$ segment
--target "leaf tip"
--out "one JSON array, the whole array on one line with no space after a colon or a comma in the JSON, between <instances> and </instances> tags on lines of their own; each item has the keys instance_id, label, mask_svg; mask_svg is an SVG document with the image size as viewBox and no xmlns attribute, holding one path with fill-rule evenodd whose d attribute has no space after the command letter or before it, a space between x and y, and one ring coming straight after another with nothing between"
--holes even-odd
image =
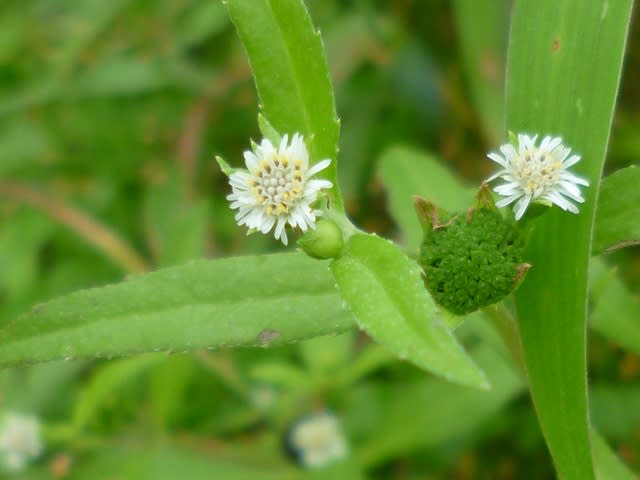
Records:
<instances>
[{"instance_id":1,"label":"leaf tip","mask_svg":"<svg viewBox=\"0 0 640 480\"><path fill-rule=\"evenodd\" d=\"M215 159L219 166L222 172L228 177L233 173L233 169L223 158L219 156L215 156Z\"/></svg>"}]
</instances>

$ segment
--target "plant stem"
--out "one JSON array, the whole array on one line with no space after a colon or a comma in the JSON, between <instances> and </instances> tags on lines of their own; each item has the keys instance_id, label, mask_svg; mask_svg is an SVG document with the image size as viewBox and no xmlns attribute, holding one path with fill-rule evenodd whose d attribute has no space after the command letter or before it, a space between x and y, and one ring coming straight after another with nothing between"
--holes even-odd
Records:
<instances>
[{"instance_id":1,"label":"plant stem","mask_svg":"<svg viewBox=\"0 0 640 480\"><path fill-rule=\"evenodd\" d=\"M139 273L148 270L148 266L145 260L121 238L107 227L85 214L63 203L28 186L6 181L0 181L0 197L5 197L28 205L45 213L71 229L109 257L128 273Z\"/></svg>"}]
</instances>

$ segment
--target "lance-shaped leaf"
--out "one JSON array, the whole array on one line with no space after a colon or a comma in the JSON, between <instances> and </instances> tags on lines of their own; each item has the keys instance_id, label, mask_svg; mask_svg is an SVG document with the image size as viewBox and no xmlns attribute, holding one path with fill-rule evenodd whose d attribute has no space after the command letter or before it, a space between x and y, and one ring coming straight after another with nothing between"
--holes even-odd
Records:
<instances>
[{"instance_id":1,"label":"lance-shaped leaf","mask_svg":"<svg viewBox=\"0 0 640 480\"><path fill-rule=\"evenodd\" d=\"M301 253L197 261L186 265L135 276L120 284L77 292L40 305L0 330L0 366L78 357L99 356L116 356L149 351L183 351L201 347L268 346L347 330L353 325L351 315L343 309L326 262L314 261Z\"/></svg>"},{"instance_id":2,"label":"lance-shaped leaf","mask_svg":"<svg viewBox=\"0 0 640 480\"><path fill-rule=\"evenodd\" d=\"M633 166L618 171L603 179L599 195L594 230L594 235L592 251L597 254L640 243L640 188L640 169Z\"/></svg>"},{"instance_id":3,"label":"lance-shaped leaf","mask_svg":"<svg viewBox=\"0 0 640 480\"><path fill-rule=\"evenodd\" d=\"M415 382L407 382L405 387L391 390L385 397L385 408L380 408L381 416L374 435L365 442L359 453L364 463L370 467L390 460L395 456L420 448L430 448L449 442L463 440L481 424L489 419L502 409L524 389L524 383L499 352L485 344L473 348L472 354L474 358L482 367L491 381L492 387L490 392L474 391L433 378L423 378Z\"/></svg>"},{"instance_id":4,"label":"lance-shaped leaf","mask_svg":"<svg viewBox=\"0 0 640 480\"><path fill-rule=\"evenodd\" d=\"M162 480L173 480L177 478L187 478L191 480L219 479L232 480L303 480L308 477L288 466L278 464L265 466L245 462L241 464L225 457L242 456L246 457L256 456L257 446L252 450L235 447L227 447L220 453L199 453L194 449L188 450L178 445L140 445L140 442L130 441L126 448L106 444L99 450L79 460L74 466L70 480L105 478L132 478Z\"/></svg>"},{"instance_id":5,"label":"lance-shaped leaf","mask_svg":"<svg viewBox=\"0 0 640 480\"><path fill-rule=\"evenodd\" d=\"M401 358L406 359L418 366L455 383L484 388L489 386L482 372L465 352L440 318L439 310L423 285L418 265L410 259L392 242L373 235L357 234L349 239L343 255L332 263L332 269L343 298L354 314L360 327Z\"/></svg>"},{"instance_id":6,"label":"lance-shaped leaf","mask_svg":"<svg viewBox=\"0 0 640 480\"><path fill-rule=\"evenodd\" d=\"M591 430L591 440L593 447L593 452L595 464L596 480L633 480L638 478L626 465L622 463L600 435L595 430Z\"/></svg>"},{"instance_id":7,"label":"lance-shaped leaf","mask_svg":"<svg viewBox=\"0 0 640 480\"><path fill-rule=\"evenodd\" d=\"M491 0L454 0L453 5L463 64L473 103L482 120L481 125L489 140L496 142L501 139L504 123L504 66L506 58L506 43L510 2Z\"/></svg>"},{"instance_id":8,"label":"lance-shaped leaf","mask_svg":"<svg viewBox=\"0 0 640 480\"><path fill-rule=\"evenodd\" d=\"M586 379L586 309L587 273L591 247L590 239L597 195L619 81L632 1L582 0L523 0L514 3L507 73L507 128L514 132L561 135L566 143L582 156L582 161L575 166L576 173L588 179L592 184L586 191L587 201L580 206L580 214L574 215L553 207L535 222L525 258L532 266L527 278L515 295L531 391L539 419L559 477L565 480L589 480L594 478L588 419Z\"/></svg>"},{"instance_id":9,"label":"lance-shaped leaf","mask_svg":"<svg viewBox=\"0 0 640 480\"><path fill-rule=\"evenodd\" d=\"M226 0L227 10L249 57L261 104L262 111L269 125L282 134L302 133L308 141L313 162L329 157L333 162L321 175L332 181L334 186L330 194L335 207L341 210L342 202L337 185L336 158L339 133L339 122L337 118L332 87L326 63L323 45L319 32L314 29L304 3L300 0Z\"/></svg>"},{"instance_id":10,"label":"lance-shaped leaf","mask_svg":"<svg viewBox=\"0 0 640 480\"><path fill-rule=\"evenodd\" d=\"M621 346L640 355L640 299L632 293L618 276L615 269L609 269L601 258L593 258L590 269L591 283L591 302L593 306L590 313L589 323L592 329Z\"/></svg>"}]
</instances>

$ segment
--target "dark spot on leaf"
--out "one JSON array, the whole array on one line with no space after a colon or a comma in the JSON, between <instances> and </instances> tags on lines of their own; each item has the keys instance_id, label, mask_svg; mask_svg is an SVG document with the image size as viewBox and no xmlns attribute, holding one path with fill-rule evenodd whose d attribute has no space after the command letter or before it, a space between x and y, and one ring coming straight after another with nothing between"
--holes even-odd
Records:
<instances>
[{"instance_id":1,"label":"dark spot on leaf","mask_svg":"<svg viewBox=\"0 0 640 480\"><path fill-rule=\"evenodd\" d=\"M264 329L258 334L257 339L261 346L265 347L269 345L273 341L280 337L281 333L277 331L268 329Z\"/></svg>"},{"instance_id":2,"label":"dark spot on leaf","mask_svg":"<svg viewBox=\"0 0 640 480\"><path fill-rule=\"evenodd\" d=\"M560 40L557 38L553 40L552 47L552 51L558 51L560 48Z\"/></svg>"}]
</instances>

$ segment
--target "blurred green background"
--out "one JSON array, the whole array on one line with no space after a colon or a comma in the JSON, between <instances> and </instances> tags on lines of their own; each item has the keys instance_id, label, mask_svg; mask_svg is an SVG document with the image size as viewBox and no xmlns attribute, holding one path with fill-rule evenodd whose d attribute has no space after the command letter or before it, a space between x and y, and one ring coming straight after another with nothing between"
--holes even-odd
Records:
<instances>
[{"instance_id":1,"label":"blurred green background","mask_svg":"<svg viewBox=\"0 0 640 480\"><path fill-rule=\"evenodd\" d=\"M246 57L220 0L3 0L0 6L0 327L37 303L71 291L118 281L128 274L186 262L190 259L278 251L284 248L269 237L249 235L236 226L225 198L229 186L213 160L217 153L238 167L251 139L258 140L257 99ZM480 394L438 382L417 369L395 360L357 333L276 349L150 355L128 359L57 362L0 373L0 407L38 413L44 424L49 446L46 455L19 478L256 478L298 478L304 476L281 446L283 435L294 418L325 407L341 418L352 452L345 473L323 474L315 478L434 479L553 479L553 470L529 400L516 380L472 411L463 400ZM503 82L510 4L509 0L308 0L306 5L323 36L341 120L340 179L350 215L361 228L404 242L388 212L386 193L378 173L378 160L390 147L407 146L436 155L469 184L476 184L493 170L484 155L503 139ZM588 347L594 423L628 464L640 471L640 356L594 334ZM606 171L639 162L640 154L640 16L636 10ZM606 256L607 263L618 267L637 306L640 283L640 259L637 248ZM471 349L475 338L471 331L462 333ZM360 367L345 374L344 366L354 362Z\"/></svg>"}]
</instances>

